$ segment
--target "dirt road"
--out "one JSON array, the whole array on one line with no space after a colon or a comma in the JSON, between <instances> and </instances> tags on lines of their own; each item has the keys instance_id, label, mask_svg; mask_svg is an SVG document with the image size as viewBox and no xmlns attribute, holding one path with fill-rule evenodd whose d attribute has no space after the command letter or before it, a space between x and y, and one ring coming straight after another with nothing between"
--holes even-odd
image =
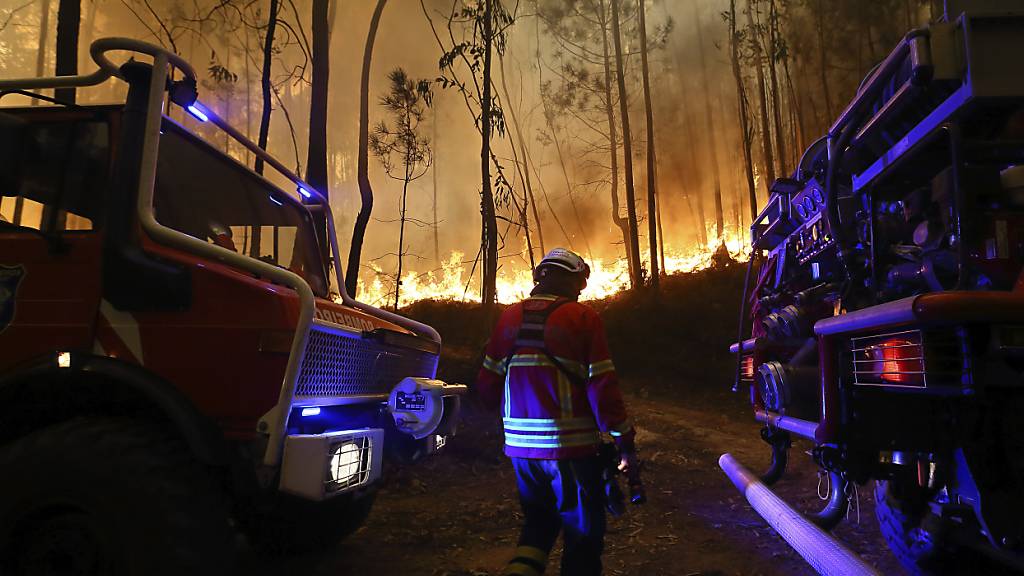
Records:
<instances>
[{"instance_id":1,"label":"dirt road","mask_svg":"<svg viewBox=\"0 0 1024 576\"><path fill-rule=\"evenodd\" d=\"M753 511L717 467L718 455L729 450L754 471L766 463L767 451L741 397L729 395L702 406L632 396L628 398L637 424L650 502L621 518L611 519L606 543L605 572L612 575L786 575L814 573ZM511 468L500 452L501 436L497 417L470 413L461 434L451 442L447 452L408 470L398 470L390 476L365 527L335 549L323 555L284 559L267 558L243 548L242 574L482 576L498 574L515 547L520 516ZM870 490L859 491L859 525L856 510L835 532L853 549L887 575L901 573L876 528ZM780 493L810 510L822 506L815 494L817 482L814 466L800 453L809 447L795 444L791 472L777 487ZM557 573L557 545L548 573Z\"/></svg>"}]
</instances>

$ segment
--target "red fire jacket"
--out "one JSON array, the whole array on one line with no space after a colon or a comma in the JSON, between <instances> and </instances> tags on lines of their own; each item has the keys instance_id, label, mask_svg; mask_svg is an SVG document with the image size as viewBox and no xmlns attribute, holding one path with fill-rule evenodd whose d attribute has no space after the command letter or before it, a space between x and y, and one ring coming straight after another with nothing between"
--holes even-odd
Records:
<instances>
[{"instance_id":1,"label":"red fire jacket","mask_svg":"<svg viewBox=\"0 0 1024 576\"><path fill-rule=\"evenodd\" d=\"M551 313L544 326L544 348L565 368L577 374L578 378L567 377L539 347L514 348L525 311L543 310L560 299L550 295L535 295L505 310L492 334L478 378L479 393L484 403L492 409L503 408L505 439L505 454L511 457L550 459L580 458L595 454L603 432L611 434L622 450L632 450L634 431L627 414L608 349L603 325L597 313L587 306L576 302L564 303Z\"/></svg>"}]
</instances>

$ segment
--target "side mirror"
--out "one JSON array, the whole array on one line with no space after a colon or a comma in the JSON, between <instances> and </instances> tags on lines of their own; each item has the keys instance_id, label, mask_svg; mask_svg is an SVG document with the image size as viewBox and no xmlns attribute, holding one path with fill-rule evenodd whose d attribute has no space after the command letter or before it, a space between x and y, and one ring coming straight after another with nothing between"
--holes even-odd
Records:
<instances>
[{"instance_id":1,"label":"side mirror","mask_svg":"<svg viewBox=\"0 0 1024 576\"><path fill-rule=\"evenodd\" d=\"M24 148L24 144L27 123L13 115L0 113L0 196L13 196L18 195L21 181L22 152Z\"/></svg>"}]
</instances>

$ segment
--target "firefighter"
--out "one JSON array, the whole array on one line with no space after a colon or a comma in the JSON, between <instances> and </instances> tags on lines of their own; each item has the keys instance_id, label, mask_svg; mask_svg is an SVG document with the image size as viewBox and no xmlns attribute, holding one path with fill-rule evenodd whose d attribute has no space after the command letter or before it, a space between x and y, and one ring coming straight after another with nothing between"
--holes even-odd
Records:
<instances>
[{"instance_id":1,"label":"firefighter","mask_svg":"<svg viewBox=\"0 0 1024 576\"><path fill-rule=\"evenodd\" d=\"M208 224L208 237L212 243L216 245L234 252L238 252L237 248L233 240L233 234L231 228L214 220L210 220Z\"/></svg>"},{"instance_id":2,"label":"firefighter","mask_svg":"<svg viewBox=\"0 0 1024 576\"><path fill-rule=\"evenodd\" d=\"M612 435L621 455L620 469L636 476L639 471L634 440L635 432L626 412L600 317L589 307L576 301L585 287L591 270L581 257L568 250L557 248L548 253L533 271L535 286L529 298L505 310L493 332L478 378L479 394L487 407L503 410L506 455L512 460L525 521L514 558L508 564L506 574L528 576L542 574L559 531L563 533L564 549L561 567L562 575L584 576L600 574L605 528L605 486L598 452L604 432Z\"/></svg>"}]
</instances>

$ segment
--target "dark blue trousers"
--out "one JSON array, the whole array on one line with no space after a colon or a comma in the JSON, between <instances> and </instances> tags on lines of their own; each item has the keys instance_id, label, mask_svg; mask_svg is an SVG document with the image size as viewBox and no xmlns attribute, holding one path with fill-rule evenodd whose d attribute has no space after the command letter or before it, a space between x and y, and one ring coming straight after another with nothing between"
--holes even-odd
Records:
<instances>
[{"instance_id":1,"label":"dark blue trousers","mask_svg":"<svg viewBox=\"0 0 1024 576\"><path fill-rule=\"evenodd\" d=\"M599 576L602 570L601 557L606 524L603 483L601 479L601 466L597 457L572 460L551 460L512 458L521 504L525 519L515 558L510 562L506 574L529 576L543 574L549 554L559 533L563 532L564 548L561 569L562 576Z\"/></svg>"}]
</instances>

